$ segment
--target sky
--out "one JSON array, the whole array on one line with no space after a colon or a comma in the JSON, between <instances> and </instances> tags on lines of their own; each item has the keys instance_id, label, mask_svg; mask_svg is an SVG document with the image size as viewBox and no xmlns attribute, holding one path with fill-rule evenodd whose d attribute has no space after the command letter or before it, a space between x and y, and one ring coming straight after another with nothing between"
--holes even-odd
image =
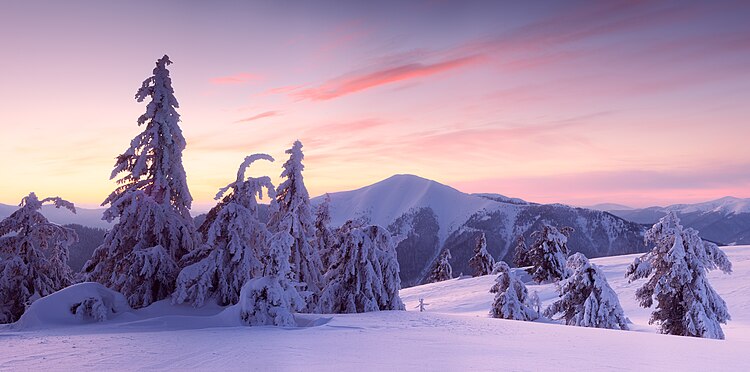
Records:
<instances>
[{"instance_id":1,"label":"sky","mask_svg":"<svg viewBox=\"0 0 750 372\"><path fill-rule=\"evenodd\" d=\"M160 56L167 54L187 145L183 158L196 211L209 208L218 189L232 181L245 155L267 152L277 160L273 163L251 165L249 175L268 175L277 181L288 149L296 138L304 142L306 183L311 195L359 188L396 174L415 174L469 192L499 193L532 201L588 205L607 202L637 207L704 201L725 196L750 197L750 5L745 1L265 1L0 1L0 129L0 203L15 204L32 190L41 196L59 195L84 207L98 206L116 185L109 177L116 157L141 130L136 121L146 107L132 98Z\"/></svg>"}]
</instances>

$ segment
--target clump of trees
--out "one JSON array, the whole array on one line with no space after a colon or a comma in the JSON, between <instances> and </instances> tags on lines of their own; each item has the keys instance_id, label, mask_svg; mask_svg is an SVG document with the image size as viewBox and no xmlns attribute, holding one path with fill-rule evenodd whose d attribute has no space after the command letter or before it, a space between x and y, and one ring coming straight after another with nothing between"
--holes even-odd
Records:
<instances>
[{"instance_id":1,"label":"clump of trees","mask_svg":"<svg viewBox=\"0 0 750 372\"><path fill-rule=\"evenodd\" d=\"M445 249L440 255L433 268L430 275L426 281L427 283L431 283L443 281L448 280L453 278L452 271L452 267L450 263L452 257L449 249Z\"/></svg>"},{"instance_id":2,"label":"clump of trees","mask_svg":"<svg viewBox=\"0 0 750 372\"><path fill-rule=\"evenodd\" d=\"M473 276L481 276L490 274L493 270L495 263L494 259L487 250L487 245L485 233L483 231L477 240L474 250L474 256L469 261L469 265L473 271Z\"/></svg>"}]
</instances>

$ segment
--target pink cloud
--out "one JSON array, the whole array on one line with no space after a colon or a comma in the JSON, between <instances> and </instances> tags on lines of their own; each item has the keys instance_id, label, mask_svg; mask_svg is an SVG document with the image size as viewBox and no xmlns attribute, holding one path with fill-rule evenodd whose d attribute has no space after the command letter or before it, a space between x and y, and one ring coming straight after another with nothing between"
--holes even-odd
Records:
<instances>
[{"instance_id":1,"label":"pink cloud","mask_svg":"<svg viewBox=\"0 0 750 372\"><path fill-rule=\"evenodd\" d=\"M363 74L348 76L329 81L319 86L292 93L296 98L318 101L328 100L388 84L426 77L475 64L482 60L481 56L473 55L431 64L415 63L407 64Z\"/></svg>"},{"instance_id":2,"label":"pink cloud","mask_svg":"<svg viewBox=\"0 0 750 372\"><path fill-rule=\"evenodd\" d=\"M211 78L210 82L215 85L237 85L260 80L263 78L259 75L250 73L243 73L245 72L227 76Z\"/></svg>"},{"instance_id":3,"label":"pink cloud","mask_svg":"<svg viewBox=\"0 0 750 372\"><path fill-rule=\"evenodd\" d=\"M262 113L246 118L235 121L235 123L249 122L257 120L264 118L276 116L280 115L281 113L277 111L267 111Z\"/></svg>"}]
</instances>

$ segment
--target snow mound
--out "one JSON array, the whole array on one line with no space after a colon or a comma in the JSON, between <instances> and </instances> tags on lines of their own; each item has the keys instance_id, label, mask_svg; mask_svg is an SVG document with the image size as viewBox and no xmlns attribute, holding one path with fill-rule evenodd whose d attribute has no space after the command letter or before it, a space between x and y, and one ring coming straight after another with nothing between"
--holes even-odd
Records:
<instances>
[{"instance_id":1,"label":"snow mound","mask_svg":"<svg viewBox=\"0 0 750 372\"><path fill-rule=\"evenodd\" d=\"M124 296L118 292L109 289L98 283L86 282L73 285L37 300L31 305L13 326L14 329L21 330L38 329L100 322L113 319L123 313L131 311Z\"/></svg>"}]
</instances>

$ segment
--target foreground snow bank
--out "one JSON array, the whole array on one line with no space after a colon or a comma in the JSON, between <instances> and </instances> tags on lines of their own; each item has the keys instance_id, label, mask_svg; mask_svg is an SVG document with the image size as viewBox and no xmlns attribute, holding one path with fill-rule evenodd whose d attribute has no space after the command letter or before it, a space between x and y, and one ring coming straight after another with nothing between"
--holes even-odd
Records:
<instances>
[{"instance_id":1,"label":"foreground snow bank","mask_svg":"<svg viewBox=\"0 0 750 372\"><path fill-rule=\"evenodd\" d=\"M33 302L18 321L13 325L13 329L20 330L39 329L107 321L131 310L124 296L120 293L107 288L98 283L87 282L77 284L63 289Z\"/></svg>"}]
</instances>

